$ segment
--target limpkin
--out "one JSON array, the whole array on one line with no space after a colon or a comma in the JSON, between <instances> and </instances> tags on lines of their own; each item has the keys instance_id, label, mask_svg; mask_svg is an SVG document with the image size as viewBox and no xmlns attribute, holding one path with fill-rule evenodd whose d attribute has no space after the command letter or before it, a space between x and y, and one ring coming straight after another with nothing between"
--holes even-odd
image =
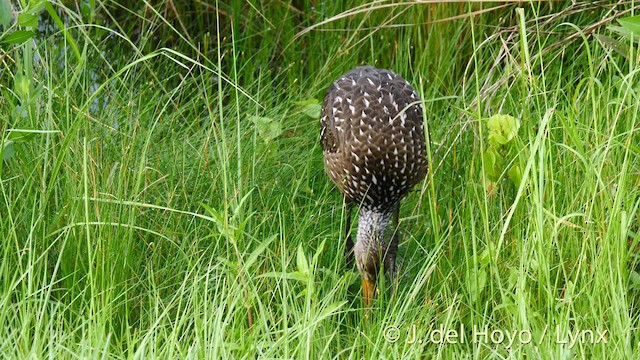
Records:
<instances>
[{"instance_id":1,"label":"limpkin","mask_svg":"<svg viewBox=\"0 0 640 360\"><path fill-rule=\"evenodd\" d=\"M346 215L345 232L347 251L352 249L362 281L364 304L369 307L374 297L376 282L381 265L389 272L392 284L396 275L395 257L398 245L397 227L400 201L427 173L426 145L421 102L418 94L408 82L392 71L367 66L357 67L343 75L330 86L324 99L321 116L321 131L320 138L326 173L342 193ZM360 206L356 244L352 245L349 233L351 213L353 206Z\"/></svg>"}]
</instances>

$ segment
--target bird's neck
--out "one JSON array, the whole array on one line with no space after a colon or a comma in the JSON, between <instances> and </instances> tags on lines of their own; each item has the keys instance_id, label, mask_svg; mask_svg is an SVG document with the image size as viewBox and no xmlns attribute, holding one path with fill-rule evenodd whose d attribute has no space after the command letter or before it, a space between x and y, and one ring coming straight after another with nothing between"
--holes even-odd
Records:
<instances>
[{"instance_id":1,"label":"bird's neck","mask_svg":"<svg viewBox=\"0 0 640 360\"><path fill-rule=\"evenodd\" d=\"M358 240L362 239L368 242L369 239L375 239L379 241L382 241L384 233L390 221L391 213L366 208L362 208L360 212L358 228Z\"/></svg>"},{"instance_id":2,"label":"bird's neck","mask_svg":"<svg viewBox=\"0 0 640 360\"><path fill-rule=\"evenodd\" d=\"M364 261L366 257L370 260L364 263L378 263L382 257L385 247L384 243L385 233L391 218L391 213L367 208L361 208L358 225L357 240L354 249L355 257L361 256Z\"/></svg>"}]
</instances>

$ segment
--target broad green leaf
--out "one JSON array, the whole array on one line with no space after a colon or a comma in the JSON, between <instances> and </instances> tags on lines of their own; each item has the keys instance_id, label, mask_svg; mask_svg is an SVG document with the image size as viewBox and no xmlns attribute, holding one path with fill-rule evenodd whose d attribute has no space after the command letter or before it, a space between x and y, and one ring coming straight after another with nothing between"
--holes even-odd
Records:
<instances>
[{"instance_id":1,"label":"broad green leaf","mask_svg":"<svg viewBox=\"0 0 640 360\"><path fill-rule=\"evenodd\" d=\"M509 115L502 115L498 114L490 117L487 121L487 125L489 129L488 142L489 140L490 145L495 146L503 145L510 141L517 134L520 124L517 119Z\"/></svg>"},{"instance_id":2,"label":"broad green leaf","mask_svg":"<svg viewBox=\"0 0 640 360\"><path fill-rule=\"evenodd\" d=\"M302 107L301 111L311 118L318 118L320 117L321 109L321 105L320 103L317 99L313 98L315 99L304 100L296 102L295 105Z\"/></svg>"},{"instance_id":3,"label":"broad green leaf","mask_svg":"<svg viewBox=\"0 0 640 360\"><path fill-rule=\"evenodd\" d=\"M632 16L634 17L629 17L618 19L618 21L621 25L621 26L635 35L635 36L640 37L640 16Z\"/></svg>"},{"instance_id":4,"label":"broad green leaf","mask_svg":"<svg viewBox=\"0 0 640 360\"><path fill-rule=\"evenodd\" d=\"M204 203L200 203L200 204L205 210L205 211L209 213L216 222L222 223L222 215L215 209L208 205Z\"/></svg>"},{"instance_id":5,"label":"broad green leaf","mask_svg":"<svg viewBox=\"0 0 640 360\"><path fill-rule=\"evenodd\" d=\"M4 161L8 160L14 156L16 152L16 148L20 143L24 143L29 141L33 139L37 135L37 131L26 129L15 129L10 131L3 144L1 144L2 148L2 156Z\"/></svg>"},{"instance_id":6,"label":"broad green leaf","mask_svg":"<svg viewBox=\"0 0 640 360\"><path fill-rule=\"evenodd\" d=\"M254 124L257 130L259 135L267 145L275 138L282 134L283 131L280 122L272 118L252 115L248 117Z\"/></svg>"},{"instance_id":7,"label":"broad green leaf","mask_svg":"<svg viewBox=\"0 0 640 360\"><path fill-rule=\"evenodd\" d=\"M285 278L299 281L303 283L306 283L308 279L308 277L306 273L304 273L297 271L293 271L295 272L288 273L284 276Z\"/></svg>"},{"instance_id":8,"label":"broad green leaf","mask_svg":"<svg viewBox=\"0 0 640 360\"><path fill-rule=\"evenodd\" d=\"M0 25L6 28L8 27L12 19L12 11L10 3L10 0L0 0Z\"/></svg>"},{"instance_id":9,"label":"broad green leaf","mask_svg":"<svg viewBox=\"0 0 640 360\"><path fill-rule=\"evenodd\" d=\"M235 240L232 231L226 223L225 220L224 215L215 209L208 205L203 203L199 204L212 216L210 216L213 222L217 227L219 233L225 236L229 241L234 242Z\"/></svg>"},{"instance_id":10,"label":"broad green leaf","mask_svg":"<svg viewBox=\"0 0 640 360\"><path fill-rule=\"evenodd\" d=\"M487 280L487 272L484 270L482 270L478 275L478 279L477 284L478 282L478 288L479 292L478 295L480 294L485 287Z\"/></svg>"},{"instance_id":11,"label":"broad green leaf","mask_svg":"<svg viewBox=\"0 0 640 360\"><path fill-rule=\"evenodd\" d=\"M479 298L486 284L487 274L485 270L480 270L476 273L476 277L469 278L469 288L471 297L475 301L479 300Z\"/></svg>"},{"instance_id":12,"label":"broad green leaf","mask_svg":"<svg viewBox=\"0 0 640 360\"><path fill-rule=\"evenodd\" d=\"M508 170L507 174L509 178L516 187L520 185L522 178L522 170L521 170L519 165L514 165Z\"/></svg>"},{"instance_id":13,"label":"broad green leaf","mask_svg":"<svg viewBox=\"0 0 640 360\"><path fill-rule=\"evenodd\" d=\"M486 177L493 181L497 181L501 173L501 167L502 163L501 156L497 154L495 148L490 147L483 153L484 169Z\"/></svg>"},{"instance_id":14,"label":"broad green leaf","mask_svg":"<svg viewBox=\"0 0 640 360\"><path fill-rule=\"evenodd\" d=\"M13 157L15 155L14 142L10 141L6 141L8 142L5 142L1 150L3 155L3 160L6 161Z\"/></svg>"},{"instance_id":15,"label":"broad green leaf","mask_svg":"<svg viewBox=\"0 0 640 360\"><path fill-rule=\"evenodd\" d=\"M611 49L623 56L626 57L628 56L628 48L627 44L609 37L604 35L596 34L594 36L598 39L605 48Z\"/></svg>"},{"instance_id":16,"label":"broad green leaf","mask_svg":"<svg viewBox=\"0 0 640 360\"><path fill-rule=\"evenodd\" d=\"M19 30L12 33L6 37L1 41L4 43L15 44L19 44L23 43L32 38L35 34L33 31Z\"/></svg>"},{"instance_id":17,"label":"broad green leaf","mask_svg":"<svg viewBox=\"0 0 640 360\"><path fill-rule=\"evenodd\" d=\"M17 18L18 25L28 27L36 27L37 25L39 15L37 14L22 13L18 15L18 20Z\"/></svg>"},{"instance_id":18,"label":"broad green leaf","mask_svg":"<svg viewBox=\"0 0 640 360\"><path fill-rule=\"evenodd\" d=\"M93 8L90 3L86 1L82 1L80 5L80 14L81 12L83 18L86 19L92 19L94 14L94 12Z\"/></svg>"},{"instance_id":19,"label":"broad green leaf","mask_svg":"<svg viewBox=\"0 0 640 360\"><path fill-rule=\"evenodd\" d=\"M629 278L630 287L633 289L640 289L640 274L637 274L639 273L635 271L631 271Z\"/></svg>"},{"instance_id":20,"label":"broad green leaf","mask_svg":"<svg viewBox=\"0 0 640 360\"><path fill-rule=\"evenodd\" d=\"M30 88L30 95L29 102L31 103L35 102L35 100L39 99L40 96L43 90L43 85L45 84L41 84L34 88L31 85Z\"/></svg>"},{"instance_id":21,"label":"broad green leaf","mask_svg":"<svg viewBox=\"0 0 640 360\"><path fill-rule=\"evenodd\" d=\"M252 252L244 263L245 269L249 269L257 259L265 250L277 236L278 235L274 235L264 241L255 249Z\"/></svg>"},{"instance_id":22,"label":"broad green leaf","mask_svg":"<svg viewBox=\"0 0 640 360\"><path fill-rule=\"evenodd\" d=\"M485 173L488 177L492 177L494 174L495 159L495 155L494 151L490 148L484 152L483 157L483 158Z\"/></svg>"},{"instance_id":23,"label":"broad green leaf","mask_svg":"<svg viewBox=\"0 0 640 360\"><path fill-rule=\"evenodd\" d=\"M50 0L30 0L29 3L28 7L25 11L26 13L34 15L37 15L44 10L46 3Z\"/></svg>"},{"instance_id":24,"label":"broad green leaf","mask_svg":"<svg viewBox=\"0 0 640 360\"><path fill-rule=\"evenodd\" d=\"M512 268L509 273L508 282L507 280L508 287L506 287L510 290L514 289L517 284L517 283L519 276L519 272L517 268Z\"/></svg>"},{"instance_id":25,"label":"broad green leaf","mask_svg":"<svg viewBox=\"0 0 640 360\"><path fill-rule=\"evenodd\" d=\"M484 268L488 266L491 260L491 251L492 249L495 253L495 250L491 248L493 247L490 242L487 247L484 249L480 255L479 260L481 268Z\"/></svg>"},{"instance_id":26,"label":"broad green leaf","mask_svg":"<svg viewBox=\"0 0 640 360\"><path fill-rule=\"evenodd\" d=\"M226 258L219 256L216 258L218 263L226 266L230 269L234 271L237 271L237 263Z\"/></svg>"},{"instance_id":27,"label":"broad green leaf","mask_svg":"<svg viewBox=\"0 0 640 360\"><path fill-rule=\"evenodd\" d=\"M632 32L620 26L617 26L611 25L606 28L609 30L626 38L630 38L632 36Z\"/></svg>"},{"instance_id":28,"label":"broad green leaf","mask_svg":"<svg viewBox=\"0 0 640 360\"><path fill-rule=\"evenodd\" d=\"M305 255L301 243L298 247L297 252L297 267L299 272L303 274L308 275L309 273L309 265Z\"/></svg>"},{"instance_id":29,"label":"broad green leaf","mask_svg":"<svg viewBox=\"0 0 640 360\"><path fill-rule=\"evenodd\" d=\"M25 75L19 72L14 76L14 90L20 97L23 102L27 100L29 96L29 92L31 84L29 78Z\"/></svg>"},{"instance_id":30,"label":"broad green leaf","mask_svg":"<svg viewBox=\"0 0 640 360\"><path fill-rule=\"evenodd\" d=\"M319 118L321 113L321 105L317 104L311 104L303 107L302 110L306 115L312 118Z\"/></svg>"}]
</instances>

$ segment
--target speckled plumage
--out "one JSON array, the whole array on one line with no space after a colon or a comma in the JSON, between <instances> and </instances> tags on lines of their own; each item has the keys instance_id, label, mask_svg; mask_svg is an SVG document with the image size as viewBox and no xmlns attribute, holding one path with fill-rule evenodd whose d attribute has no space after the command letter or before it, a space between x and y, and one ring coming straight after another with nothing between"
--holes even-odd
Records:
<instances>
[{"instance_id":1,"label":"speckled plumage","mask_svg":"<svg viewBox=\"0 0 640 360\"><path fill-rule=\"evenodd\" d=\"M385 265L394 268L393 259L397 242L394 236L390 243L384 240L385 231L392 213L397 211L400 201L413 187L425 177L427 170L427 162L425 154L425 137L421 104L419 96L412 86L401 77L391 71L366 66L353 69L334 82L329 88L325 97L321 117L321 145L323 150L325 171L344 195L345 202L361 206L360 220L354 252L359 270L364 279L375 280L378 264L384 255Z\"/></svg>"},{"instance_id":2,"label":"speckled plumage","mask_svg":"<svg viewBox=\"0 0 640 360\"><path fill-rule=\"evenodd\" d=\"M349 200L373 209L391 208L417 183L424 178L427 168L427 162L425 156L425 139L421 105L418 95L408 82L391 71L365 67L357 67L341 77L331 85L324 100L321 118L321 140L326 170L331 179Z\"/></svg>"}]
</instances>

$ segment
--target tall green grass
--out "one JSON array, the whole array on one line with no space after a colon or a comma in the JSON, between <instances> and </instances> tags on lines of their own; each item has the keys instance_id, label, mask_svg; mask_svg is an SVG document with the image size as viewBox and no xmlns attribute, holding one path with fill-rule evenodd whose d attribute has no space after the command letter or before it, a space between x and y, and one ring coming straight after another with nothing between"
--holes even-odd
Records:
<instances>
[{"instance_id":1,"label":"tall green grass","mask_svg":"<svg viewBox=\"0 0 640 360\"><path fill-rule=\"evenodd\" d=\"M0 79L2 145L14 134L30 134L0 166L0 355L10 358L541 358L638 358L639 240L640 142L637 41L611 30L617 19L637 14L637 4L623 2L422 4L377 1L349 7L333 2L140 3L130 8L116 2L88 1L75 6L51 3L66 25L66 34L43 14L39 36L21 45L3 44ZM341 196L324 175L316 105L333 79L360 63L393 69L412 83L423 97L429 144L430 173L401 206L400 283L394 294L381 293L367 321L362 307L357 269L345 265ZM504 175L489 192L483 168L488 131L485 120L495 114L509 114L522 121L509 162L521 165L523 181L515 185ZM20 71L40 92L36 102L27 106L14 83ZM450 338L451 343L410 342L414 334L425 341L442 329L462 330L466 339ZM608 36L629 49L622 55L592 33ZM568 334L586 336L570 345ZM499 335L520 335L511 344Z\"/></svg>"}]
</instances>

